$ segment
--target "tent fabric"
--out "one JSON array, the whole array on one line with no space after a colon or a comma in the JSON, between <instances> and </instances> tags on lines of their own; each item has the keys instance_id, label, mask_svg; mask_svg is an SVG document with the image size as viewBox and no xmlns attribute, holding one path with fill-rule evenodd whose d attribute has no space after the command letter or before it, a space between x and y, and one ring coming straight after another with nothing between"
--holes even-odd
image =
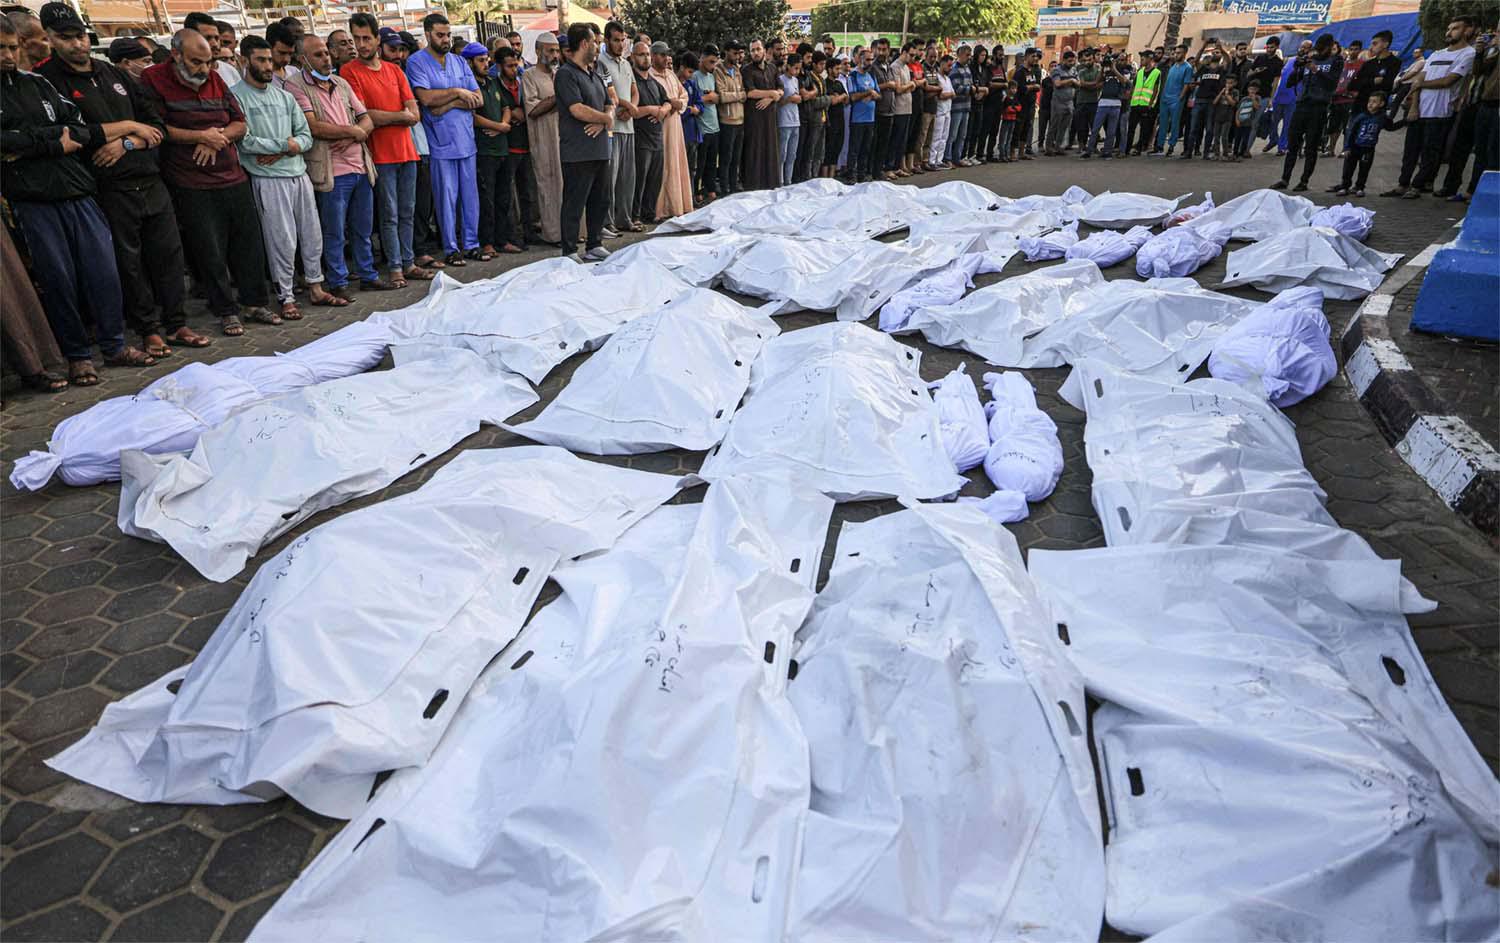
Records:
<instances>
[{"instance_id":1,"label":"tent fabric","mask_svg":"<svg viewBox=\"0 0 1500 943\"><path fill-rule=\"evenodd\" d=\"M236 357L212 364L190 363L151 383L135 395L106 399L62 421L53 432L46 451L35 451L17 460L9 479L19 490L38 490L55 476L70 486L86 486L120 479L119 453L131 449L157 454L191 450L204 432L220 423L235 410L268 397L372 369L384 358L393 336L386 326L368 321L351 324L288 353L269 357Z\"/></svg>"},{"instance_id":2,"label":"tent fabric","mask_svg":"<svg viewBox=\"0 0 1500 943\"><path fill-rule=\"evenodd\" d=\"M1320 208L1309 221L1310 226L1331 228L1344 235L1362 242L1366 241L1373 226L1375 211L1348 203Z\"/></svg>"},{"instance_id":3,"label":"tent fabric","mask_svg":"<svg viewBox=\"0 0 1500 943\"><path fill-rule=\"evenodd\" d=\"M1317 392L1337 373L1337 361L1330 342L1331 328L1321 309L1322 295L1316 288L1297 288L1283 292L1270 302L1232 326L1216 341L1208 362L1212 376L1237 383L1256 382L1261 386L1268 400L1278 407L1290 406Z\"/></svg>"},{"instance_id":4,"label":"tent fabric","mask_svg":"<svg viewBox=\"0 0 1500 943\"><path fill-rule=\"evenodd\" d=\"M1221 225L1211 225L1200 228L1176 226L1150 238L1136 253L1136 271L1141 278L1166 277L1182 278L1190 275L1203 265L1220 255L1228 238L1226 228Z\"/></svg>"},{"instance_id":5,"label":"tent fabric","mask_svg":"<svg viewBox=\"0 0 1500 943\"><path fill-rule=\"evenodd\" d=\"M785 938L817 943L872 938L906 941L1096 939L1100 929L1104 881L1098 806L1082 723L1085 708L1080 680L1061 651L1049 613L1026 575L1014 537L969 505L924 505L841 528L828 582L798 635L798 674L787 695L806 734L812 786L793 916Z\"/></svg>"},{"instance_id":6,"label":"tent fabric","mask_svg":"<svg viewBox=\"0 0 1500 943\"><path fill-rule=\"evenodd\" d=\"M1137 226L1153 226L1162 224L1191 193L1186 193L1174 199L1165 198L1136 193L1121 193L1105 192L1090 199L1078 208L1078 219L1097 227L1111 229L1127 229Z\"/></svg>"},{"instance_id":7,"label":"tent fabric","mask_svg":"<svg viewBox=\"0 0 1500 943\"><path fill-rule=\"evenodd\" d=\"M476 676L521 627L548 575L560 560L609 547L629 526L676 493L679 479L590 462L549 446L464 451L417 491L336 518L299 538L260 568L194 662L108 707L97 728L48 763L64 773L136 801L221 804L263 801L285 792L320 814L347 818L360 812L378 772L421 764L437 745Z\"/></svg>"},{"instance_id":8,"label":"tent fabric","mask_svg":"<svg viewBox=\"0 0 1500 943\"><path fill-rule=\"evenodd\" d=\"M753 368L748 393L722 442L706 459L698 475L710 481L736 475L772 475L800 483L842 501L904 496L928 499L954 495L964 484L943 447L938 412L919 373L920 353L862 325L836 322L785 333L766 344Z\"/></svg>"},{"instance_id":9,"label":"tent fabric","mask_svg":"<svg viewBox=\"0 0 1500 943\"><path fill-rule=\"evenodd\" d=\"M778 314L802 310L833 311L841 321L861 321L876 312L890 297L910 283L947 266L968 252L974 240L972 236L886 243L869 240L835 242L778 235L761 236L723 272L723 284L731 290L754 297L782 302Z\"/></svg>"},{"instance_id":10,"label":"tent fabric","mask_svg":"<svg viewBox=\"0 0 1500 943\"><path fill-rule=\"evenodd\" d=\"M790 912L810 787L805 740L786 696L794 633L808 612L833 502L768 479L752 478L713 483L701 505L661 508L627 531L612 548L561 567L553 574L562 591L483 674L425 766L397 772L273 906L251 937L258 941L322 939L673 940L766 940L782 938Z\"/></svg>"},{"instance_id":11,"label":"tent fabric","mask_svg":"<svg viewBox=\"0 0 1500 943\"><path fill-rule=\"evenodd\" d=\"M986 474L999 491L1020 493L1029 503L1045 500L1055 488L1065 465L1055 423L1037 406L1033 387L1024 376L1015 372L985 373L982 380L993 400L985 405L990 445L983 462Z\"/></svg>"},{"instance_id":12,"label":"tent fabric","mask_svg":"<svg viewBox=\"0 0 1500 943\"><path fill-rule=\"evenodd\" d=\"M499 424L538 399L520 377L492 369L469 351L449 350L437 357L377 372L330 381L247 406L201 436L190 454L155 456L134 450L121 457L123 480L117 524L125 534L166 543L208 579L221 582L235 576L260 547L317 512L373 492L440 455L486 423Z\"/></svg>"},{"instance_id":13,"label":"tent fabric","mask_svg":"<svg viewBox=\"0 0 1500 943\"><path fill-rule=\"evenodd\" d=\"M674 448L705 451L721 440L748 385L753 364L765 343L781 332L770 316L743 306L718 293L699 288L627 323L575 371L568 385L534 420L505 428L537 441L595 455L635 454Z\"/></svg>"},{"instance_id":14,"label":"tent fabric","mask_svg":"<svg viewBox=\"0 0 1500 943\"><path fill-rule=\"evenodd\" d=\"M1144 226L1135 226L1123 233L1112 230L1103 230L1093 234L1068 247L1063 256L1068 259L1090 259L1102 268L1106 268L1122 262L1133 255L1152 238L1151 230Z\"/></svg>"},{"instance_id":15,"label":"tent fabric","mask_svg":"<svg viewBox=\"0 0 1500 943\"><path fill-rule=\"evenodd\" d=\"M965 363L958 366L941 379L928 384L939 415L939 425L944 447L958 472L963 473L981 464L989 448L989 439L986 417L973 381L967 374Z\"/></svg>"},{"instance_id":16,"label":"tent fabric","mask_svg":"<svg viewBox=\"0 0 1500 943\"><path fill-rule=\"evenodd\" d=\"M1260 189L1244 194L1194 218L1182 226L1204 232L1209 227L1223 227L1226 233L1225 239L1258 242L1306 226L1317 209L1317 205L1307 198L1269 189Z\"/></svg>"},{"instance_id":17,"label":"tent fabric","mask_svg":"<svg viewBox=\"0 0 1500 943\"><path fill-rule=\"evenodd\" d=\"M1389 49L1400 58L1403 65L1408 65L1413 61L1415 50L1422 46L1422 33L1419 15L1416 11L1369 16L1343 20L1322 26L1307 38L1315 42L1323 34L1333 35L1343 49L1352 39L1358 39L1367 45L1375 33L1384 30L1390 30L1394 37Z\"/></svg>"},{"instance_id":18,"label":"tent fabric","mask_svg":"<svg viewBox=\"0 0 1500 943\"><path fill-rule=\"evenodd\" d=\"M1401 259L1402 253L1380 253L1333 229L1308 226L1293 230L1242 249L1232 251L1226 261L1226 277L1221 287L1248 285L1273 293L1300 286L1318 288L1326 298L1337 300L1356 300L1365 297L1382 283L1385 273Z\"/></svg>"}]
</instances>

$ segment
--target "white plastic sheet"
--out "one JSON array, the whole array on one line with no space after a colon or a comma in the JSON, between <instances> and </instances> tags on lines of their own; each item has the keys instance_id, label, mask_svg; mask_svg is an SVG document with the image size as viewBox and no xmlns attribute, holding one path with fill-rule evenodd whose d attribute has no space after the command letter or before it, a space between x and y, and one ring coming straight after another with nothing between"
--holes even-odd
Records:
<instances>
[{"instance_id":1,"label":"white plastic sheet","mask_svg":"<svg viewBox=\"0 0 1500 943\"><path fill-rule=\"evenodd\" d=\"M1353 300L1362 298L1380 286L1386 272L1400 261L1401 253L1381 253L1366 247L1356 240L1331 229L1310 227L1296 229L1230 253L1226 262L1226 277L1222 287L1249 285L1271 293L1300 286L1319 288L1328 299Z\"/></svg>"},{"instance_id":2,"label":"white plastic sheet","mask_svg":"<svg viewBox=\"0 0 1500 943\"><path fill-rule=\"evenodd\" d=\"M946 267L923 277L892 295L880 310L878 323L881 330L890 332L903 328L913 311L923 307L956 303L973 285L973 277L986 258L979 253L969 253Z\"/></svg>"},{"instance_id":3,"label":"white plastic sheet","mask_svg":"<svg viewBox=\"0 0 1500 943\"><path fill-rule=\"evenodd\" d=\"M1180 208L1171 214L1166 221L1165 226L1176 226L1198 217L1215 208L1215 204L1211 192L1205 192L1205 199L1200 203L1187 207Z\"/></svg>"},{"instance_id":4,"label":"white plastic sheet","mask_svg":"<svg viewBox=\"0 0 1500 943\"><path fill-rule=\"evenodd\" d=\"M421 764L437 745L475 676L520 628L549 573L559 560L607 547L633 523L675 494L679 479L588 462L549 446L464 451L415 492L337 518L298 539L260 569L194 662L108 707L95 730L48 763L64 773L138 801L223 804L261 801L285 792L321 814L346 818L360 811L377 772Z\"/></svg>"},{"instance_id":5,"label":"white plastic sheet","mask_svg":"<svg viewBox=\"0 0 1500 943\"><path fill-rule=\"evenodd\" d=\"M595 275L620 273L643 259L650 260L672 271L680 278L692 285L705 288L710 287L738 253L753 243L754 237L728 230L711 233L669 238L649 238L613 251L609 258L593 267Z\"/></svg>"},{"instance_id":6,"label":"white plastic sheet","mask_svg":"<svg viewBox=\"0 0 1500 943\"><path fill-rule=\"evenodd\" d=\"M1316 560L1277 548L1147 546L1071 552L1032 551L1029 563L1071 639L1069 650L1091 693L1107 701L1093 719L1109 819L1107 920L1119 930L1165 940L1464 940L1493 938L1500 912L1491 881L1500 798L1494 778L1448 710L1403 622L1398 565L1391 561Z\"/></svg>"},{"instance_id":7,"label":"white plastic sheet","mask_svg":"<svg viewBox=\"0 0 1500 943\"><path fill-rule=\"evenodd\" d=\"M996 365L1024 366L1029 348L1027 339L1042 329L1067 317L1069 297L1105 282L1097 265L1087 260L1074 260L1003 280L974 291L953 304L924 307L914 310L899 331L920 333L937 346L963 348Z\"/></svg>"},{"instance_id":8,"label":"white plastic sheet","mask_svg":"<svg viewBox=\"0 0 1500 943\"><path fill-rule=\"evenodd\" d=\"M235 410L267 397L371 369L383 359L392 338L389 328L375 322L356 322L283 355L233 358L213 364L191 363L149 384L136 395L110 398L64 420L53 432L46 451L35 451L17 461L9 479L20 490L38 490L55 475L73 487L119 480L119 453L133 448L153 454L191 450L204 431L217 425Z\"/></svg>"},{"instance_id":9,"label":"white plastic sheet","mask_svg":"<svg viewBox=\"0 0 1500 943\"><path fill-rule=\"evenodd\" d=\"M533 421L506 427L533 440L591 454L632 454L674 448L703 451L720 441L749 382L752 365L764 344L781 331L769 316L749 309L714 291L697 289L627 323L576 370L567 387Z\"/></svg>"},{"instance_id":10,"label":"white plastic sheet","mask_svg":"<svg viewBox=\"0 0 1500 943\"><path fill-rule=\"evenodd\" d=\"M693 211L667 220L655 228L654 233L658 235L676 232L717 231L730 229L737 221L759 212L779 199L785 199L792 196L807 198L812 192L802 188L804 184L769 190L756 190L744 191L720 198ZM841 183L825 178L818 178L819 184L825 180L841 187Z\"/></svg>"},{"instance_id":11,"label":"white plastic sheet","mask_svg":"<svg viewBox=\"0 0 1500 943\"><path fill-rule=\"evenodd\" d=\"M427 357L446 349L467 349L538 384L556 366L573 355L596 348L624 323L655 309L694 288L665 267L645 258L623 271L590 275L585 267L558 259L556 269L521 269L513 283L488 285L483 292L470 292L468 288L438 297L422 319L391 320L402 340L393 344L392 354L398 364Z\"/></svg>"},{"instance_id":12,"label":"white plastic sheet","mask_svg":"<svg viewBox=\"0 0 1500 943\"><path fill-rule=\"evenodd\" d=\"M976 250L1003 249L1013 246L1020 237L1041 235L1062 225L1051 213L1039 210L1017 210L1007 205L996 209L985 209L950 213L913 221L909 228L911 240L932 239L950 239L962 236L974 236Z\"/></svg>"},{"instance_id":13,"label":"white plastic sheet","mask_svg":"<svg viewBox=\"0 0 1500 943\"><path fill-rule=\"evenodd\" d=\"M740 254L723 274L724 285L734 291L763 299L783 301L778 313L791 313L800 310L835 311L841 321L865 320L904 286L955 261L969 251L975 236L888 243L866 240L837 242L772 235L759 238L754 245Z\"/></svg>"},{"instance_id":14,"label":"white plastic sheet","mask_svg":"<svg viewBox=\"0 0 1500 943\"><path fill-rule=\"evenodd\" d=\"M990 445L983 463L987 475L999 491L1019 493L1028 502L1044 501L1053 491L1063 471L1064 461L1055 423L1037 406L1034 391L1029 381L1021 374L1013 372L985 373L983 381L993 400L985 405Z\"/></svg>"},{"instance_id":15,"label":"white plastic sheet","mask_svg":"<svg viewBox=\"0 0 1500 943\"><path fill-rule=\"evenodd\" d=\"M946 214L992 209L1008 201L988 188L963 180L949 180L930 187L910 186L910 198L919 204L935 212Z\"/></svg>"},{"instance_id":16,"label":"white plastic sheet","mask_svg":"<svg viewBox=\"0 0 1500 943\"><path fill-rule=\"evenodd\" d=\"M1001 205L1026 210L1041 210L1058 214L1065 221L1077 220L1080 208L1092 198L1091 193L1076 185L1071 185L1061 194L1055 196L1035 194L1002 203Z\"/></svg>"},{"instance_id":17,"label":"white plastic sheet","mask_svg":"<svg viewBox=\"0 0 1500 943\"><path fill-rule=\"evenodd\" d=\"M1019 238L1018 244L1028 262L1034 262L1062 258L1068 249L1079 241L1078 225L1075 220L1057 231L1038 236L1023 236Z\"/></svg>"},{"instance_id":18,"label":"white plastic sheet","mask_svg":"<svg viewBox=\"0 0 1500 943\"><path fill-rule=\"evenodd\" d=\"M589 266L583 265L570 258L553 256L515 268L496 276L467 283L461 282L442 272L431 282L422 300L404 308L371 314L368 322L388 325L395 338L408 341L430 333L435 335L471 333L473 327L494 316L494 308L509 300L535 292L544 292L583 281L591 274Z\"/></svg>"},{"instance_id":19,"label":"white plastic sheet","mask_svg":"<svg viewBox=\"0 0 1500 943\"><path fill-rule=\"evenodd\" d=\"M873 181L843 189L828 195L794 199L781 199L762 209L732 222L731 228L739 233L767 235L774 234L835 241L870 239L905 228L913 219L937 214L938 210L918 202L914 197L918 187L900 186L884 181Z\"/></svg>"},{"instance_id":20,"label":"white plastic sheet","mask_svg":"<svg viewBox=\"0 0 1500 943\"><path fill-rule=\"evenodd\" d=\"M813 783L793 919L785 939L807 941L1094 940L1098 936L1103 903L1103 862L1094 779L1082 726L1085 716L1081 682L1065 657L1046 606L1031 586L1013 537L966 505L915 505L909 510L842 527L829 581L799 634L798 673L787 694L807 735Z\"/></svg>"},{"instance_id":21,"label":"white plastic sheet","mask_svg":"<svg viewBox=\"0 0 1500 943\"><path fill-rule=\"evenodd\" d=\"M1230 328L1216 341L1208 362L1210 371L1216 377L1237 383L1258 382L1269 400L1278 407L1286 407L1302 400L1321 389L1337 371L1337 361L1330 343L1330 326L1321 309L1322 297L1317 288L1298 288L1287 290Z\"/></svg>"},{"instance_id":22,"label":"white plastic sheet","mask_svg":"<svg viewBox=\"0 0 1500 943\"><path fill-rule=\"evenodd\" d=\"M156 456L133 450L121 456L123 479L118 524L126 534L166 543L206 577L219 582L233 577L259 548L317 512L373 492L440 455L485 423L499 424L538 399L521 378L491 368L467 350L447 350L437 357L381 371L331 381L248 406L202 435L191 453Z\"/></svg>"},{"instance_id":23,"label":"white plastic sheet","mask_svg":"<svg viewBox=\"0 0 1500 943\"><path fill-rule=\"evenodd\" d=\"M1136 272L1142 278L1186 277L1219 255L1228 239L1228 232L1223 226L1210 225L1202 227L1176 226L1150 238L1136 253Z\"/></svg>"},{"instance_id":24,"label":"white plastic sheet","mask_svg":"<svg viewBox=\"0 0 1500 943\"><path fill-rule=\"evenodd\" d=\"M966 364L961 364L941 379L928 384L938 412L940 430L944 447L958 472L962 473L977 466L984 460L990 444L986 418L973 381L966 372Z\"/></svg>"},{"instance_id":25,"label":"white plastic sheet","mask_svg":"<svg viewBox=\"0 0 1500 943\"><path fill-rule=\"evenodd\" d=\"M1307 225L1317 208L1311 200L1272 189L1260 189L1239 196L1183 224L1192 228L1223 226L1228 233L1227 238L1233 240L1261 241Z\"/></svg>"},{"instance_id":26,"label":"white plastic sheet","mask_svg":"<svg viewBox=\"0 0 1500 943\"><path fill-rule=\"evenodd\" d=\"M786 929L809 795L806 743L785 695L794 634L810 607L832 502L765 478L713 484L701 506L663 508L626 533L614 548L555 571L563 595L542 610L501 659L484 672L425 768L397 772L276 903L253 934L253 940L503 940L524 943L588 940L781 940Z\"/></svg>"},{"instance_id":27,"label":"white plastic sheet","mask_svg":"<svg viewBox=\"0 0 1500 943\"><path fill-rule=\"evenodd\" d=\"M1320 208L1309 220L1310 226L1331 228L1349 237L1362 242L1366 241L1373 226L1375 211L1349 203Z\"/></svg>"},{"instance_id":28,"label":"white plastic sheet","mask_svg":"<svg viewBox=\"0 0 1500 943\"><path fill-rule=\"evenodd\" d=\"M862 325L836 322L785 333L768 343L752 369L750 390L722 442L706 459L699 474L710 481L740 474L777 475L845 501L900 496L935 499L955 493L964 485L943 447L938 412L919 373L920 352Z\"/></svg>"},{"instance_id":29,"label":"white plastic sheet","mask_svg":"<svg viewBox=\"0 0 1500 943\"><path fill-rule=\"evenodd\" d=\"M1102 268L1110 267L1129 258L1151 239L1151 230L1144 226L1135 226L1123 233L1112 230L1101 230L1068 247L1065 253L1067 259L1090 259Z\"/></svg>"},{"instance_id":30,"label":"white plastic sheet","mask_svg":"<svg viewBox=\"0 0 1500 943\"><path fill-rule=\"evenodd\" d=\"M1164 223L1191 193L1185 193L1174 199L1170 199L1143 194L1106 192L1093 197L1078 208L1078 219L1097 227L1112 229L1126 229L1139 225L1150 227Z\"/></svg>"}]
</instances>

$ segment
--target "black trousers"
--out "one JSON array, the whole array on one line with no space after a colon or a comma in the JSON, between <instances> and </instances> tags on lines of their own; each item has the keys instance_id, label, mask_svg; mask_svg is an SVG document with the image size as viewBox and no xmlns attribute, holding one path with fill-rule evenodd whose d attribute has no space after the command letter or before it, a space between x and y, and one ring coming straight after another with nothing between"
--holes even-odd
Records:
<instances>
[{"instance_id":1,"label":"black trousers","mask_svg":"<svg viewBox=\"0 0 1500 943\"><path fill-rule=\"evenodd\" d=\"M1130 110L1130 129L1126 145L1142 151L1148 151L1155 147L1155 124L1157 108L1149 106L1133 106Z\"/></svg>"},{"instance_id":2,"label":"black trousers","mask_svg":"<svg viewBox=\"0 0 1500 943\"><path fill-rule=\"evenodd\" d=\"M1415 186L1419 189L1429 188L1436 178L1452 121L1451 117L1424 118L1407 125L1399 181L1401 187Z\"/></svg>"},{"instance_id":3,"label":"black trousers","mask_svg":"<svg viewBox=\"0 0 1500 943\"><path fill-rule=\"evenodd\" d=\"M1323 141L1329 103L1304 100L1298 103L1292 118L1288 142L1288 150L1284 160L1282 179L1289 182L1297 163L1299 149L1303 153L1305 163L1299 180L1304 183L1312 177Z\"/></svg>"},{"instance_id":4,"label":"black trousers","mask_svg":"<svg viewBox=\"0 0 1500 943\"><path fill-rule=\"evenodd\" d=\"M97 192L96 200L108 220L113 237L114 255L122 289L126 324L143 338L152 334L172 333L185 326L184 252L170 195L159 175L116 183Z\"/></svg>"},{"instance_id":5,"label":"black trousers","mask_svg":"<svg viewBox=\"0 0 1500 943\"><path fill-rule=\"evenodd\" d=\"M1086 148L1098 105L1098 100L1090 102L1080 103L1075 102L1072 125L1070 131L1070 141L1075 140L1080 148Z\"/></svg>"},{"instance_id":6,"label":"black trousers","mask_svg":"<svg viewBox=\"0 0 1500 943\"><path fill-rule=\"evenodd\" d=\"M563 190L560 212L560 241L563 256L576 253L581 220L587 213L587 235L585 251L602 246L602 234L609 208L611 189L610 160L598 160L561 163Z\"/></svg>"},{"instance_id":7,"label":"black trousers","mask_svg":"<svg viewBox=\"0 0 1500 943\"><path fill-rule=\"evenodd\" d=\"M1039 107L1039 115L1037 123L1038 127L1038 133L1036 137L1036 145L1045 149L1050 118L1051 107L1049 102ZM1028 148L1030 145L1030 140L1028 140Z\"/></svg>"},{"instance_id":8,"label":"black trousers","mask_svg":"<svg viewBox=\"0 0 1500 943\"><path fill-rule=\"evenodd\" d=\"M981 127L978 150L978 156L985 159L996 157L996 151L1000 122L1000 111L996 109L985 108L982 113Z\"/></svg>"},{"instance_id":9,"label":"black trousers","mask_svg":"<svg viewBox=\"0 0 1500 943\"><path fill-rule=\"evenodd\" d=\"M109 223L93 199L88 197L45 203L15 201L11 203L32 260L38 292L50 326L63 356L70 361L89 360L92 352L86 322L92 322L99 345L106 355L113 356L125 347L120 285L115 267Z\"/></svg>"},{"instance_id":10,"label":"black trousers","mask_svg":"<svg viewBox=\"0 0 1500 943\"><path fill-rule=\"evenodd\" d=\"M1035 115L1035 110L1023 110L1017 119L1013 134L1013 141L1020 157L1031 150L1031 137Z\"/></svg>"},{"instance_id":11,"label":"black trousers","mask_svg":"<svg viewBox=\"0 0 1500 943\"><path fill-rule=\"evenodd\" d=\"M877 112L874 124L874 140L866 161L865 176L873 178L877 171L884 168L888 153L890 140L892 136L892 115L881 115Z\"/></svg>"},{"instance_id":12,"label":"black trousers","mask_svg":"<svg viewBox=\"0 0 1500 943\"><path fill-rule=\"evenodd\" d=\"M874 122L851 123L849 127L849 143L845 171L846 176L852 180L858 181L870 178L869 156L873 146L874 132Z\"/></svg>"},{"instance_id":13,"label":"black trousers","mask_svg":"<svg viewBox=\"0 0 1500 943\"><path fill-rule=\"evenodd\" d=\"M818 176L823 160L825 146L826 126L821 123L810 123L801 128L799 139L799 161L795 177L797 181L805 180Z\"/></svg>"},{"instance_id":14,"label":"black trousers","mask_svg":"<svg viewBox=\"0 0 1500 943\"><path fill-rule=\"evenodd\" d=\"M1479 105L1474 103L1460 110L1452 122L1446 160L1448 168L1442 187L1444 192L1455 193L1463 190L1464 170L1474 147L1475 121Z\"/></svg>"},{"instance_id":15,"label":"black trousers","mask_svg":"<svg viewBox=\"0 0 1500 943\"><path fill-rule=\"evenodd\" d=\"M1495 102L1480 101L1475 120L1474 143L1474 165L1470 176L1469 193L1472 194L1477 187L1483 174L1488 171L1500 169L1500 109Z\"/></svg>"},{"instance_id":16,"label":"black trousers","mask_svg":"<svg viewBox=\"0 0 1500 943\"><path fill-rule=\"evenodd\" d=\"M911 114L891 115L889 137L885 152L885 168L892 170L900 167L905 151L905 146L911 118Z\"/></svg>"},{"instance_id":17,"label":"black trousers","mask_svg":"<svg viewBox=\"0 0 1500 943\"><path fill-rule=\"evenodd\" d=\"M177 218L182 223L184 248L201 280L201 287L207 293L209 311L219 317L238 314L238 305L256 307L268 304L267 269L258 212L249 179L229 187L214 189L175 188L172 192ZM231 294L231 279L235 292Z\"/></svg>"},{"instance_id":18,"label":"black trousers","mask_svg":"<svg viewBox=\"0 0 1500 943\"><path fill-rule=\"evenodd\" d=\"M839 156L843 149L845 134L845 126L842 120L830 120L827 125L825 134L824 151L820 159L823 166L836 167Z\"/></svg>"},{"instance_id":19,"label":"black trousers","mask_svg":"<svg viewBox=\"0 0 1500 943\"><path fill-rule=\"evenodd\" d=\"M1340 185L1344 188L1364 189L1369 176L1375 152L1374 148L1367 148L1349 147L1345 154ZM1357 183L1354 182L1356 167L1358 171Z\"/></svg>"},{"instance_id":20,"label":"black trousers","mask_svg":"<svg viewBox=\"0 0 1500 943\"><path fill-rule=\"evenodd\" d=\"M721 123L719 137L719 165L721 177L721 196L742 190L741 169L741 162L744 132L743 124L734 125Z\"/></svg>"},{"instance_id":21,"label":"black trousers","mask_svg":"<svg viewBox=\"0 0 1500 943\"><path fill-rule=\"evenodd\" d=\"M705 133L703 142L698 146L697 181L699 192L706 197L710 194L718 195L719 185L718 164L720 152L720 133Z\"/></svg>"},{"instance_id":22,"label":"black trousers","mask_svg":"<svg viewBox=\"0 0 1500 943\"><path fill-rule=\"evenodd\" d=\"M664 153L659 147L653 150L640 147L637 141L635 158L636 164L635 191L632 204L635 218L646 223L654 222L663 174Z\"/></svg>"},{"instance_id":23,"label":"black trousers","mask_svg":"<svg viewBox=\"0 0 1500 943\"><path fill-rule=\"evenodd\" d=\"M499 248L509 243L524 247L526 240L526 221L531 211L531 202L528 180L530 176L530 163L528 154L508 154L504 156L481 155L477 156L476 169L480 206L478 234L481 244ZM520 217L519 238L512 224L512 192L513 186L520 205Z\"/></svg>"},{"instance_id":24,"label":"black trousers","mask_svg":"<svg viewBox=\"0 0 1500 943\"><path fill-rule=\"evenodd\" d=\"M419 162L417 174L416 199L413 222L413 250L418 255L429 255L439 252L442 247L436 224L432 195L430 160L424 155Z\"/></svg>"}]
</instances>

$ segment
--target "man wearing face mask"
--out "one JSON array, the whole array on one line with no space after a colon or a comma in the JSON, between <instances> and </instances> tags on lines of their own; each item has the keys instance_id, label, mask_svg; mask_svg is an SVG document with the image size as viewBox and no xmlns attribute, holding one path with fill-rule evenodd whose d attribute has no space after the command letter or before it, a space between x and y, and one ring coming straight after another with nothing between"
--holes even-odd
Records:
<instances>
[{"instance_id":1,"label":"man wearing face mask","mask_svg":"<svg viewBox=\"0 0 1500 943\"><path fill-rule=\"evenodd\" d=\"M219 317L223 334L234 337L244 333L241 315L261 323L276 324L281 319L267 308L266 264L259 221L250 182L239 161L236 143L247 132L242 110L215 70L210 45L200 33L184 28L172 36L172 59L145 70L141 82L167 125L160 156L162 173L172 194L176 215L183 228L183 245L191 265L208 297L209 310ZM231 277L237 296L230 293Z\"/></svg>"}]
</instances>

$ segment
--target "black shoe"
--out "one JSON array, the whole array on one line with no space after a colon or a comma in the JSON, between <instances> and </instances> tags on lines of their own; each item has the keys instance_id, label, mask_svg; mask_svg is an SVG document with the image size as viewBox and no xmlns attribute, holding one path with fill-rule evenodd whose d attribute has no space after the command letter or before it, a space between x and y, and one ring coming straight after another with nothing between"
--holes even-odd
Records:
<instances>
[{"instance_id":1,"label":"black shoe","mask_svg":"<svg viewBox=\"0 0 1500 943\"><path fill-rule=\"evenodd\" d=\"M1395 187L1380 193L1379 196L1384 197L1403 197L1407 191L1407 188L1399 185Z\"/></svg>"},{"instance_id":2,"label":"black shoe","mask_svg":"<svg viewBox=\"0 0 1500 943\"><path fill-rule=\"evenodd\" d=\"M1306 181L1300 181L1292 188L1293 192L1304 192L1309 189Z\"/></svg>"},{"instance_id":3,"label":"black shoe","mask_svg":"<svg viewBox=\"0 0 1500 943\"><path fill-rule=\"evenodd\" d=\"M1271 185L1270 189L1283 190L1287 189L1288 185L1288 181L1284 180L1279 180Z\"/></svg>"}]
</instances>

